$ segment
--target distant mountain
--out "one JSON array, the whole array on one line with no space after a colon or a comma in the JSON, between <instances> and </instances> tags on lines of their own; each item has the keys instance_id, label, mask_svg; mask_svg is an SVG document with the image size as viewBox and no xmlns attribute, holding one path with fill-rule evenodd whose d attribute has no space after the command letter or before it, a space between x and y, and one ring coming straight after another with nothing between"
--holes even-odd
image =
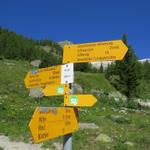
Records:
<instances>
[{"instance_id":1,"label":"distant mountain","mask_svg":"<svg viewBox=\"0 0 150 150\"><path fill-rule=\"evenodd\" d=\"M63 48L66 44L67 45L73 44L73 42L66 40L64 41L62 41L58 42L58 45Z\"/></svg>"},{"instance_id":2,"label":"distant mountain","mask_svg":"<svg viewBox=\"0 0 150 150\"><path fill-rule=\"evenodd\" d=\"M102 61L100 62L91 62L92 67L97 68L95 69L99 69L102 63L103 68L106 69L108 65L114 62L115 61Z\"/></svg>"},{"instance_id":3,"label":"distant mountain","mask_svg":"<svg viewBox=\"0 0 150 150\"><path fill-rule=\"evenodd\" d=\"M108 65L114 62L115 61L103 61L99 62L93 62L91 63L93 67L99 69L102 63L104 69L106 69ZM150 63L150 58L144 58L146 59L141 59L137 61L143 63L147 61Z\"/></svg>"},{"instance_id":4,"label":"distant mountain","mask_svg":"<svg viewBox=\"0 0 150 150\"><path fill-rule=\"evenodd\" d=\"M150 64L150 58L146 58L144 59L143 59L137 60L142 63L148 61Z\"/></svg>"}]
</instances>

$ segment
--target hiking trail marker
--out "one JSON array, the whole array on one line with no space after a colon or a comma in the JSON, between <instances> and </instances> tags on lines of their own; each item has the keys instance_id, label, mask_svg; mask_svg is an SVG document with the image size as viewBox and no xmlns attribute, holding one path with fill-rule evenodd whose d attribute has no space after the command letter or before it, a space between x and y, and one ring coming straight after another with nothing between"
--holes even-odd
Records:
<instances>
[{"instance_id":1,"label":"hiking trail marker","mask_svg":"<svg viewBox=\"0 0 150 150\"><path fill-rule=\"evenodd\" d=\"M67 94L69 94L70 89L69 88L69 84L62 84L58 85L52 85L46 86L43 90L44 95L47 96L57 96Z\"/></svg>"},{"instance_id":2,"label":"hiking trail marker","mask_svg":"<svg viewBox=\"0 0 150 150\"><path fill-rule=\"evenodd\" d=\"M46 140L55 138L66 134L71 133L77 130L78 130L78 124L76 116L73 108L57 107L58 108L52 107L37 107L35 111L29 124L30 129L35 143L38 143Z\"/></svg>"},{"instance_id":3,"label":"hiking trail marker","mask_svg":"<svg viewBox=\"0 0 150 150\"><path fill-rule=\"evenodd\" d=\"M81 107L90 107L94 105L97 101L97 100L94 96L89 94L77 95L73 94L75 95L65 95L64 98L64 106L68 106Z\"/></svg>"},{"instance_id":4,"label":"hiking trail marker","mask_svg":"<svg viewBox=\"0 0 150 150\"><path fill-rule=\"evenodd\" d=\"M48 85L64 84L69 83L73 83L74 78L73 63L69 63L71 64L68 64L56 66L51 67L43 68L36 70L29 71L25 78L25 84L26 88L35 88L44 87Z\"/></svg>"},{"instance_id":5,"label":"hiking trail marker","mask_svg":"<svg viewBox=\"0 0 150 150\"><path fill-rule=\"evenodd\" d=\"M73 85L74 80L74 76L73 63L92 62L96 61L117 60L122 60L127 52L128 50L127 46L123 42L122 40L116 40L112 41L108 41L81 44L67 45L64 47L63 58L63 65L56 66L44 68L36 70L33 70L28 73L25 78L25 84L26 88L44 88L43 92L45 96L55 96L64 95L64 105L69 107L37 107L35 111L29 124L30 129L35 143L43 142L43 141L55 138L59 136L64 136L64 150L72 150L72 133L78 129L78 124L77 119L78 115L78 111L77 107L89 107L94 105L98 101L93 95L87 94L73 94L74 90Z\"/></svg>"},{"instance_id":6,"label":"hiking trail marker","mask_svg":"<svg viewBox=\"0 0 150 150\"><path fill-rule=\"evenodd\" d=\"M91 62L99 61L112 60L122 60L126 53L128 49L126 45L124 44L122 40L113 40L115 41L110 41L98 42L90 43L80 44L66 45L64 46L63 57L63 63L74 63Z\"/></svg>"}]
</instances>

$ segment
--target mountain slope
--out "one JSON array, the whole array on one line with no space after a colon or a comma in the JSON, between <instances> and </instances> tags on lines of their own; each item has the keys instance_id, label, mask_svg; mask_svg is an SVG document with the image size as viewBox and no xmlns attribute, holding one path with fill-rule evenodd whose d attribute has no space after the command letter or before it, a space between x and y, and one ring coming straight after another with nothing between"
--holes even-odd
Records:
<instances>
[{"instance_id":1,"label":"mountain slope","mask_svg":"<svg viewBox=\"0 0 150 150\"><path fill-rule=\"evenodd\" d=\"M112 100L108 100L107 93L115 90L104 77L103 74L99 74L85 73L76 72L75 77L76 83L80 84L87 93L92 89L102 89L107 92L99 97L100 98L95 106L88 108L83 108L85 107L79 109L79 121L88 123L89 122L95 123L98 127L97 129L86 129L80 130L73 134L73 142L74 150L83 149L91 150L108 149L116 150L132 148L134 150L141 149L145 149L149 148L149 139L150 125L149 110L142 110L142 111L125 108L122 108L124 102L116 103ZM54 106L58 107L63 105L63 97L44 97L40 99L36 99L29 97L29 92L24 86L23 80L27 72L31 69L28 62L23 61L5 60L0 60L0 100L0 134L4 134L8 136L15 141L22 140L27 142L31 141L31 134L28 127L28 124L32 116L34 111L37 106L47 106L49 107ZM62 137L45 142L43 146L49 148L53 148L53 143L56 142L62 143ZM107 136L111 139L108 143L103 141L98 137L103 135ZM133 146L128 145L127 142L131 142Z\"/></svg>"}]
</instances>

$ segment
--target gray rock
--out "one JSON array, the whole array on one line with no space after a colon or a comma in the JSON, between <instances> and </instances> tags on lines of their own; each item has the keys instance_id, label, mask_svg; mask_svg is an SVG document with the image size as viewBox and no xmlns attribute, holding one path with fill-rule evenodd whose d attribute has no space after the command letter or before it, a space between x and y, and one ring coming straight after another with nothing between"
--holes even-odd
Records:
<instances>
[{"instance_id":1,"label":"gray rock","mask_svg":"<svg viewBox=\"0 0 150 150\"><path fill-rule=\"evenodd\" d=\"M105 143L109 143L113 141L108 135L104 134L101 133L101 134L96 137L96 141L105 142Z\"/></svg>"},{"instance_id":2,"label":"gray rock","mask_svg":"<svg viewBox=\"0 0 150 150\"><path fill-rule=\"evenodd\" d=\"M150 108L150 100L149 102L139 101L138 103L141 107L146 108Z\"/></svg>"},{"instance_id":3,"label":"gray rock","mask_svg":"<svg viewBox=\"0 0 150 150\"><path fill-rule=\"evenodd\" d=\"M126 101L127 101L127 100L126 96L122 95L121 93L117 91L118 92L113 92L109 93L108 98L109 96L109 99L113 98L114 100L118 102L119 100Z\"/></svg>"},{"instance_id":4,"label":"gray rock","mask_svg":"<svg viewBox=\"0 0 150 150\"><path fill-rule=\"evenodd\" d=\"M55 150L62 150L63 148L63 144L61 143L57 143L59 142L55 143L57 142L53 143L53 144L55 148Z\"/></svg>"},{"instance_id":5,"label":"gray rock","mask_svg":"<svg viewBox=\"0 0 150 150\"><path fill-rule=\"evenodd\" d=\"M66 40L65 41L61 41L57 43L63 48L65 45L69 45L73 44L73 42Z\"/></svg>"},{"instance_id":6,"label":"gray rock","mask_svg":"<svg viewBox=\"0 0 150 150\"><path fill-rule=\"evenodd\" d=\"M97 96L98 97L100 97L101 93L99 90L91 89L91 93Z\"/></svg>"},{"instance_id":7,"label":"gray rock","mask_svg":"<svg viewBox=\"0 0 150 150\"><path fill-rule=\"evenodd\" d=\"M30 89L29 97L30 96L34 98L40 98L44 96L43 91L43 89L41 88L33 88L35 89Z\"/></svg>"},{"instance_id":8,"label":"gray rock","mask_svg":"<svg viewBox=\"0 0 150 150\"><path fill-rule=\"evenodd\" d=\"M74 92L80 94L84 93L83 92L83 90L81 86L82 85L80 85L76 83L74 85Z\"/></svg>"},{"instance_id":9,"label":"gray rock","mask_svg":"<svg viewBox=\"0 0 150 150\"><path fill-rule=\"evenodd\" d=\"M17 142L15 141L11 141L7 136L1 135L0 136L0 147L1 147L5 150L44 150L41 148L42 144L31 144L25 143L21 141Z\"/></svg>"},{"instance_id":10,"label":"gray rock","mask_svg":"<svg viewBox=\"0 0 150 150\"><path fill-rule=\"evenodd\" d=\"M98 127L95 123L79 123L79 129L99 129L99 125Z\"/></svg>"},{"instance_id":11,"label":"gray rock","mask_svg":"<svg viewBox=\"0 0 150 150\"><path fill-rule=\"evenodd\" d=\"M34 67L39 67L40 63L41 65L41 60L34 60L30 62L30 65Z\"/></svg>"},{"instance_id":12,"label":"gray rock","mask_svg":"<svg viewBox=\"0 0 150 150\"><path fill-rule=\"evenodd\" d=\"M52 49L52 47L48 46L41 46L41 47L46 53L50 53L50 52Z\"/></svg>"},{"instance_id":13,"label":"gray rock","mask_svg":"<svg viewBox=\"0 0 150 150\"><path fill-rule=\"evenodd\" d=\"M131 146L131 147L135 145L135 143L128 141L124 143L127 144L125 145Z\"/></svg>"},{"instance_id":14,"label":"gray rock","mask_svg":"<svg viewBox=\"0 0 150 150\"><path fill-rule=\"evenodd\" d=\"M127 114L127 112L123 109L122 109L118 112L122 114Z\"/></svg>"}]
</instances>

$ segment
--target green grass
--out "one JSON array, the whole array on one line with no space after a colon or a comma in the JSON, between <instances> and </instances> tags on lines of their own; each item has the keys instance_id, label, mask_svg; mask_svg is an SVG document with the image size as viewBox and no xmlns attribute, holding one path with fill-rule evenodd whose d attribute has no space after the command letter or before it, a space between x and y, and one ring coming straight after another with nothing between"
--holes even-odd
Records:
<instances>
[{"instance_id":1,"label":"green grass","mask_svg":"<svg viewBox=\"0 0 150 150\"><path fill-rule=\"evenodd\" d=\"M79 118L80 122L92 122L99 126L99 129L90 129L80 130L73 134L73 144L74 150L82 149L85 150L99 150L103 149L118 150L149 150L150 148L150 111L148 110L137 112L130 110L126 110L127 114L119 113L120 109L125 104L121 103L116 103L112 101L108 101L107 97L102 96L94 107L89 108L85 108L79 109ZM45 106L49 107L54 106L62 106L63 101L63 97L45 97L40 99L36 99L29 97L29 91L25 88L23 80L26 74L29 71L30 67L28 63L23 61L19 61L1 60L0 63L0 113L0 133L9 136L11 139L16 141L21 140L28 142L31 140L31 134L28 127L28 124L36 107L39 106ZM88 92L92 89L103 90L107 92L114 91L115 90L104 77L103 74L86 73L76 72L75 75L75 81L83 86L84 90ZM97 136L101 133L106 134L114 140L110 143L106 143L100 142L95 140ZM53 142L63 142L63 137L60 137L49 141L45 141L43 147L49 147L54 149ZM132 147L125 144L128 141L133 142L134 146ZM118 118L114 118L114 116L119 116Z\"/></svg>"},{"instance_id":2,"label":"green grass","mask_svg":"<svg viewBox=\"0 0 150 150\"><path fill-rule=\"evenodd\" d=\"M107 81L104 75L105 74L95 73L90 73L76 72L75 75L75 82L79 83L85 91L89 91L88 92L92 90L90 89L100 90L104 90L105 92L114 91L115 91L114 87L110 84L108 80Z\"/></svg>"}]
</instances>

